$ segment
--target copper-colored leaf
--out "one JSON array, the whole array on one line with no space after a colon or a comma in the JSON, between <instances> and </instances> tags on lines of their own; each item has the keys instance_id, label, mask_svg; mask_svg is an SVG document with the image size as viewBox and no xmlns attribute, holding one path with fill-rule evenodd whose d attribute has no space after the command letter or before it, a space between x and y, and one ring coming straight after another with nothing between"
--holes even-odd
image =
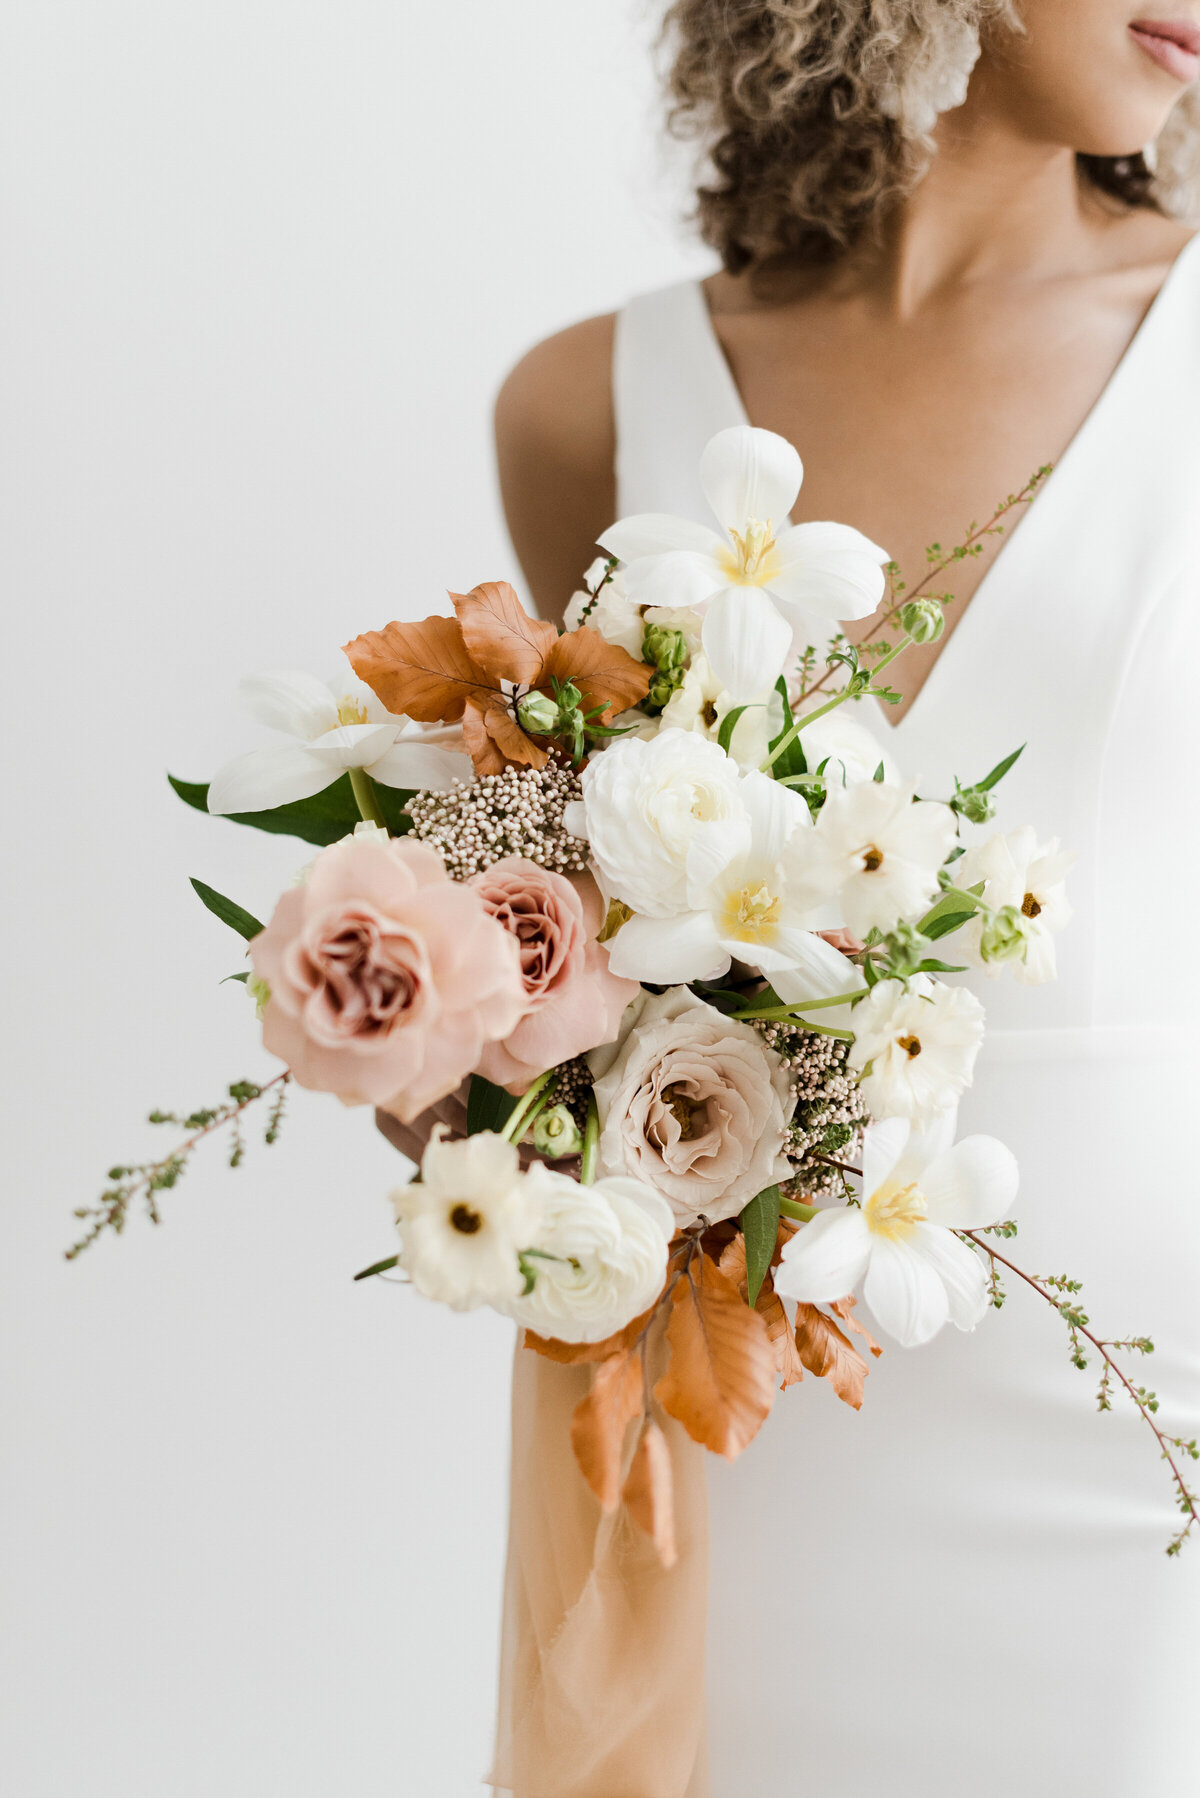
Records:
<instances>
[{"instance_id":1,"label":"copper-colored leaf","mask_svg":"<svg viewBox=\"0 0 1200 1798\"><path fill-rule=\"evenodd\" d=\"M364 633L343 647L355 670L392 713L408 715L421 722L456 722L461 716L469 698L483 700L499 686L470 656L458 620L435 615L415 624L390 623L381 631Z\"/></svg>"},{"instance_id":2,"label":"copper-colored leaf","mask_svg":"<svg viewBox=\"0 0 1200 1798\"><path fill-rule=\"evenodd\" d=\"M648 693L651 670L644 663L637 661L618 645L611 643L586 625L556 638L546 655L541 683L545 687L555 677L562 681L572 681L580 690L584 711L603 705L604 712L599 722L606 722L614 713L622 711L644 699Z\"/></svg>"},{"instance_id":3,"label":"copper-colored leaf","mask_svg":"<svg viewBox=\"0 0 1200 1798\"><path fill-rule=\"evenodd\" d=\"M646 1328L652 1314L649 1310L631 1321L624 1329L601 1341L593 1343L569 1343L542 1337L530 1330L524 1331L523 1346L561 1364L583 1364L602 1361L622 1350L631 1348Z\"/></svg>"},{"instance_id":4,"label":"copper-colored leaf","mask_svg":"<svg viewBox=\"0 0 1200 1798\"><path fill-rule=\"evenodd\" d=\"M783 1303L775 1292L769 1274L759 1292L755 1309L763 1319L771 1345L775 1368L781 1379L781 1391L804 1378L804 1370ZM719 1264L720 1269L737 1287L743 1299L748 1302L745 1237L739 1232L722 1253Z\"/></svg>"},{"instance_id":5,"label":"copper-colored leaf","mask_svg":"<svg viewBox=\"0 0 1200 1798\"><path fill-rule=\"evenodd\" d=\"M849 1329L862 1338L872 1355L877 1358L883 1354L882 1347L856 1315L855 1308L857 1301L853 1294L844 1298L831 1302L829 1307L846 1325Z\"/></svg>"},{"instance_id":6,"label":"copper-colored leaf","mask_svg":"<svg viewBox=\"0 0 1200 1798\"><path fill-rule=\"evenodd\" d=\"M797 1304L795 1332L796 1347L804 1367L819 1377L828 1379L840 1398L855 1409L861 1409L868 1366L835 1322L815 1305L802 1302Z\"/></svg>"},{"instance_id":7,"label":"copper-colored leaf","mask_svg":"<svg viewBox=\"0 0 1200 1798\"><path fill-rule=\"evenodd\" d=\"M559 636L553 624L531 617L523 608L513 588L505 581L481 584L465 595L450 594L468 651L481 668L496 677L531 686L540 685L544 660Z\"/></svg>"},{"instance_id":8,"label":"copper-colored leaf","mask_svg":"<svg viewBox=\"0 0 1200 1798\"><path fill-rule=\"evenodd\" d=\"M512 715L507 699L500 693L467 700L462 719L463 742L472 760L477 777L497 773L512 764L542 769L548 760L548 753L525 733Z\"/></svg>"},{"instance_id":9,"label":"copper-colored leaf","mask_svg":"<svg viewBox=\"0 0 1200 1798\"><path fill-rule=\"evenodd\" d=\"M676 1283L667 1339L671 1353L667 1368L654 1391L658 1400L702 1445L732 1461L750 1443L768 1414L774 1397L774 1361L766 1326L761 1316L750 1310L734 1285L706 1255L694 1257L685 1276Z\"/></svg>"},{"instance_id":10,"label":"copper-colored leaf","mask_svg":"<svg viewBox=\"0 0 1200 1798\"><path fill-rule=\"evenodd\" d=\"M648 1421L632 1461L622 1495L632 1521L652 1540L664 1567L671 1568L677 1559L674 1523L673 1481L669 1447L662 1431L653 1421Z\"/></svg>"},{"instance_id":11,"label":"copper-colored leaf","mask_svg":"<svg viewBox=\"0 0 1200 1798\"><path fill-rule=\"evenodd\" d=\"M584 1477L605 1511L615 1510L620 1496L624 1442L629 1423L643 1414L644 1388L641 1357L628 1350L609 1357L597 1367L589 1393L575 1409L571 1426L572 1447Z\"/></svg>"}]
</instances>

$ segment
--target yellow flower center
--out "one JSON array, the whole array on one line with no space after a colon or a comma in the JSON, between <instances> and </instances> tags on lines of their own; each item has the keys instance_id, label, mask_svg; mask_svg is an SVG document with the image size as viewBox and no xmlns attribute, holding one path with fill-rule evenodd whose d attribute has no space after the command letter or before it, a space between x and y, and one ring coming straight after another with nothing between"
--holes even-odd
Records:
<instances>
[{"instance_id":1,"label":"yellow flower center","mask_svg":"<svg viewBox=\"0 0 1200 1798\"><path fill-rule=\"evenodd\" d=\"M770 521L750 519L742 532L729 531L733 546L723 551L720 558L722 569L732 584L758 586L766 585L777 571L777 559L773 554L776 541Z\"/></svg>"},{"instance_id":2,"label":"yellow flower center","mask_svg":"<svg viewBox=\"0 0 1200 1798\"><path fill-rule=\"evenodd\" d=\"M337 713L339 725L343 726L364 725L370 722L366 707L355 699L350 697L343 697L338 704Z\"/></svg>"},{"instance_id":3,"label":"yellow flower center","mask_svg":"<svg viewBox=\"0 0 1200 1798\"><path fill-rule=\"evenodd\" d=\"M1037 918L1043 909L1040 902L1032 892L1026 892L1021 905L1021 911L1024 916L1032 920Z\"/></svg>"},{"instance_id":4,"label":"yellow flower center","mask_svg":"<svg viewBox=\"0 0 1200 1798\"><path fill-rule=\"evenodd\" d=\"M781 900L764 879L755 884L749 883L727 893L724 905L724 933L746 942L770 940L776 933L781 911Z\"/></svg>"},{"instance_id":5,"label":"yellow flower center","mask_svg":"<svg viewBox=\"0 0 1200 1798\"><path fill-rule=\"evenodd\" d=\"M927 1215L927 1201L914 1181L902 1187L888 1180L870 1196L863 1208L867 1223L873 1233L893 1241L903 1241Z\"/></svg>"}]
</instances>

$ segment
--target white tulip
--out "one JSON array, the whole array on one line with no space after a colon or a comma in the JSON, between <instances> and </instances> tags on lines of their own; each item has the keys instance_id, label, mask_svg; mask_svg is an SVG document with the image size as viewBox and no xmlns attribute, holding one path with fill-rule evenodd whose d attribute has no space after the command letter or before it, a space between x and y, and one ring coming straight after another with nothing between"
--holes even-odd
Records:
<instances>
[{"instance_id":1,"label":"white tulip","mask_svg":"<svg viewBox=\"0 0 1200 1798\"><path fill-rule=\"evenodd\" d=\"M971 1136L952 1146L954 1115L946 1112L920 1133L900 1118L870 1126L863 1142L863 1204L822 1210L787 1242L774 1282L780 1296L818 1305L847 1296L862 1282L863 1297L882 1327L905 1347L929 1341L948 1320L964 1331L975 1328L989 1304L986 1273L981 1257L956 1235L955 1231L985 1228L1008 1216L1018 1188L1018 1168L1011 1151L990 1136Z\"/></svg>"}]
</instances>

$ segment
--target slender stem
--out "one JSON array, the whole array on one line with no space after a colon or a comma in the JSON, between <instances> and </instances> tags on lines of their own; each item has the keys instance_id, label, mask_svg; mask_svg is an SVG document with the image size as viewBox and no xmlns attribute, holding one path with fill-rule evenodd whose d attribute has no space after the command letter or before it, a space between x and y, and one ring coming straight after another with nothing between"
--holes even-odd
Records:
<instances>
[{"instance_id":1,"label":"slender stem","mask_svg":"<svg viewBox=\"0 0 1200 1798\"><path fill-rule=\"evenodd\" d=\"M848 684L823 705L803 715L779 740L760 766L760 771L767 772L778 758L783 754L808 726L846 702L852 695ZM912 646L914 640L910 634L906 634L897 645L880 658L870 671L870 677L872 681L905 650ZM866 697L872 689L868 688L858 697Z\"/></svg>"},{"instance_id":2,"label":"slender stem","mask_svg":"<svg viewBox=\"0 0 1200 1798\"><path fill-rule=\"evenodd\" d=\"M583 1185L592 1185L595 1181L598 1155L599 1121L597 1104L593 1095L590 1099L583 1140L580 1181Z\"/></svg>"},{"instance_id":3,"label":"slender stem","mask_svg":"<svg viewBox=\"0 0 1200 1798\"><path fill-rule=\"evenodd\" d=\"M515 1143L524 1132L531 1114L537 1107L537 1100L556 1070L550 1069L541 1075L518 1099L503 1128L499 1133L504 1140Z\"/></svg>"},{"instance_id":4,"label":"slender stem","mask_svg":"<svg viewBox=\"0 0 1200 1798\"><path fill-rule=\"evenodd\" d=\"M819 1208L781 1197L780 1202L780 1214L805 1222L811 1221L818 1213Z\"/></svg>"},{"instance_id":5,"label":"slender stem","mask_svg":"<svg viewBox=\"0 0 1200 1798\"><path fill-rule=\"evenodd\" d=\"M870 989L865 986L852 992L809 1001L797 1001L783 1006L745 1010L729 1014L733 1018L741 1020L754 1019L780 1019L789 1017L796 1013L835 1007L854 1002L868 996Z\"/></svg>"},{"instance_id":6,"label":"slender stem","mask_svg":"<svg viewBox=\"0 0 1200 1798\"><path fill-rule=\"evenodd\" d=\"M386 822L378 802L373 781L365 769L359 768L350 768L349 775L352 791L363 821L375 824L386 829Z\"/></svg>"}]
</instances>

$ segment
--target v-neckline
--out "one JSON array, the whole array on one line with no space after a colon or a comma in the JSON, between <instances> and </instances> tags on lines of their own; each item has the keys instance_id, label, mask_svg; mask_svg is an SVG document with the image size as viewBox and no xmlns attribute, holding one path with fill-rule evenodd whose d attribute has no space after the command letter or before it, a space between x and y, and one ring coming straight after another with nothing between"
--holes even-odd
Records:
<instances>
[{"instance_id":1,"label":"v-neckline","mask_svg":"<svg viewBox=\"0 0 1200 1798\"><path fill-rule=\"evenodd\" d=\"M982 597L994 587L1015 537L1024 525L1027 533L1029 511L1043 517L1051 494L1063 483L1063 471L1075 467L1098 427L1098 421L1115 403L1114 397L1128 385L1130 370L1140 360L1155 324L1200 238L1197 230L1176 254L1164 279L1114 367L1029 506L1007 532L995 556L966 603L960 619L901 718L892 723L882 702L874 701L880 722L889 733L902 731L935 682L952 646L963 634ZM716 329L702 279L692 282L702 329L712 361L715 378L724 386L733 424L750 426L752 421Z\"/></svg>"}]
</instances>

